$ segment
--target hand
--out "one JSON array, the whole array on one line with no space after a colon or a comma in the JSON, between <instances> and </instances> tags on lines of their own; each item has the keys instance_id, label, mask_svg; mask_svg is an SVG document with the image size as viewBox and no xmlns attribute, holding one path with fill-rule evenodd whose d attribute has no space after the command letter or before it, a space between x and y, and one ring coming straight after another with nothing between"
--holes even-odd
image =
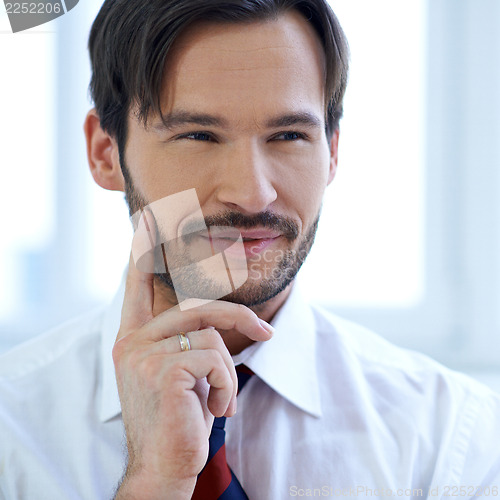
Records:
<instances>
[{"instance_id":1,"label":"hand","mask_svg":"<svg viewBox=\"0 0 500 500\"><path fill-rule=\"evenodd\" d=\"M208 454L208 441L214 417L235 415L236 406L237 378L231 356L216 328L227 330L233 329L255 341L265 341L270 338L272 329L245 306L216 300L201 307L182 311L175 307L153 317L154 290L152 274L138 271L131 257L128 274L120 328L113 351L113 356L127 440L129 458L126 474L116 498L176 498L191 498L198 474L205 464ZM181 352L177 333L186 331L191 345L191 351Z\"/></svg>"}]
</instances>

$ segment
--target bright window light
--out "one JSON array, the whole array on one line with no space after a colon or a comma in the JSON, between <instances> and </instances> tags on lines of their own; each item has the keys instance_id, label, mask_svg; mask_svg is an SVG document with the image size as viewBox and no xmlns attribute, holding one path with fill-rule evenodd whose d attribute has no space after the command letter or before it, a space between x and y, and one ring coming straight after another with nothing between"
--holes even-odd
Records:
<instances>
[{"instance_id":1,"label":"bright window light","mask_svg":"<svg viewBox=\"0 0 500 500\"><path fill-rule=\"evenodd\" d=\"M0 82L0 108L3 116L0 122L0 135L1 139L0 158L2 181L0 185L0 197L4 211L0 244L0 273L2 284L0 288L0 318L10 314L23 305L22 290L22 273L20 256L39 251L50 241L54 227L54 172L55 158L54 151L55 85L54 34L43 28L26 32L12 34L7 15L2 3L0 10L0 64L2 75Z\"/></svg>"},{"instance_id":2,"label":"bright window light","mask_svg":"<svg viewBox=\"0 0 500 500\"><path fill-rule=\"evenodd\" d=\"M332 0L331 4L345 30L351 49L351 70L341 127L337 176L327 192L315 247L304 267L303 277L313 297L344 307L409 306L418 303L423 294L424 256L424 171L423 167L424 73L425 21L424 2L403 2L396 0L377 2L370 0Z\"/></svg>"}]
</instances>

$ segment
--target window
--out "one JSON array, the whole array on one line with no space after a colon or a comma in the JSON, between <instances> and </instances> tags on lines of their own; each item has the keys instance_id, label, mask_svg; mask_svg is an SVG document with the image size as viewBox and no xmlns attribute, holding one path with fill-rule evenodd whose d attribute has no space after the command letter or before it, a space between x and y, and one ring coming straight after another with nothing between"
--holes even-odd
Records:
<instances>
[{"instance_id":1,"label":"window","mask_svg":"<svg viewBox=\"0 0 500 500\"><path fill-rule=\"evenodd\" d=\"M327 298L327 306L336 312L371 327L397 344L420 350L453 367L478 373L497 372L500 365L498 352L500 287L499 208L499 88L500 70L497 64L500 49L499 24L500 5L493 0L481 2L419 2L330 0L346 30L352 49L352 73L342 129L339 175L325 203L325 216L317 250L318 260L309 262L307 272L312 292Z\"/></svg>"},{"instance_id":2,"label":"window","mask_svg":"<svg viewBox=\"0 0 500 500\"><path fill-rule=\"evenodd\" d=\"M403 2L396 0L382 2L335 0L331 3L346 33L351 48L351 68L341 125L338 172L326 195L318 239L304 274L314 298L350 308L373 307L397 308L414 306L421 301L424 290L424 220L425 212L424 159L425 73L424 68L425 46L425 4L421 2ZM389 16L398 22L383 22Z\"/></svg>"},{"instance_id":3,"label":"window","mask_svg":"<svg viewBox=\"0 0 500 500\"><path fill-rule=\"evenodd\" d=\"M56 36L48 26L13 35L3 4L0 10L0 48L2 71L0 86L2 117L0 123L2 179L0 193L4 212L0 252L0 274L2 281L0 292L0 319L19 314L23 309L21 305L31 304L43 283L40 267L35 263L40 252L49 245L55 229L54 181L55 175L55 102L56 70L55 52Z\"/></svg>"},{"instance_id":4,"label":"window","mask_svg":"<svg viewBox=\"0 0 500 500\"><path fill-rule=\"evenodd\" d=\"M89 28L102 2L95 0L79 3L72 11L54 21L26 31L12 34L3 3L0 8L0 47L2 70L0 85L2 104L0 163L2 167L3 181L0 186L5 212L0 250L0 273L2 280L0 291L0 351L5 349L107 300L120 281L129 250L127 210L122 195L107 194L105 207L102 202L103 195L93 183L88 171L82 127L85 115L91 106L86 94L90 73L86 47ZM105 272L100 274L99 262L104 262ZM115 214L121 209L123 216Z\"/></svg>"}]
</instances>

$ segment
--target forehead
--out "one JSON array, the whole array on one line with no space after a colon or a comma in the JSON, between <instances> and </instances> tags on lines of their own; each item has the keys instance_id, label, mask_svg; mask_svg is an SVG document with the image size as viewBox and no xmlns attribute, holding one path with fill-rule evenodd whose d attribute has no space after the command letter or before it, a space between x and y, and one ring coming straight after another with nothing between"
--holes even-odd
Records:
<instances>
[{"instance_id":1,"label":"forehead","mask_svg":"<svg viewBox=\"0 0 500 500\"><path fill-rule=\"evenodd\" d=\"M320 40L313 28L298 12L292 11L273 20L243 24L197 24L181 35L170 52L165 69L162 98L162 111L167 114L178 108L217 113L224 113L244 119L252 109L254 115L265 110L272 112L287 112L306 108L321 115L324 110L325 59Z\"/></svg>"}]
</instances>

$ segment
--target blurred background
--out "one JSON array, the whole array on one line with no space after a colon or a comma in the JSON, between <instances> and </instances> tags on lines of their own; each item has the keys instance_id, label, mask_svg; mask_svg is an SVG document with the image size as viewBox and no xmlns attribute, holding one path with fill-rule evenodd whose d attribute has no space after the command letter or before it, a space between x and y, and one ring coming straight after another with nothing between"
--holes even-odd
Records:
<instances>
[{"instance_id":1,"label":"blurred background","mask_svg":"<svg viewBox=\"0 0 500 500\"><path fill-rule=\"evenodd\" d=\"M396 344L421 351L453 368L462 370L500 390L500 82L500 2L494 0L331 0L351 46L351 73L341 130L338 176L327 192L317 243L301 274L310 295L338 314L368 326ZM86 44L90 26L103 0L83 0L62 18L24 32L12 34L3 2L0 6L0 198L4 211L0 236L0 353L76 315L109 302L120 282L130 249L131 230L123 194L104 191L93 183L87 165L82 125L90 104L87 91L90 75Z\"/></svg>"}]
</instances>

